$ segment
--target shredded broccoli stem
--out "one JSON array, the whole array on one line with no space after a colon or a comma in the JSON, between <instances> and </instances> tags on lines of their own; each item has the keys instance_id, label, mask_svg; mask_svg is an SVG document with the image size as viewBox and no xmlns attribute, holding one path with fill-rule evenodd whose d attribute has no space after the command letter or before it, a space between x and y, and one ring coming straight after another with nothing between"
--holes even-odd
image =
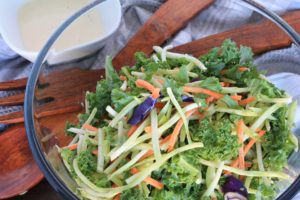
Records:
<instances>
[{"instance_id":1,"label":"shredded broccoli stem","mask_svg":"<svg viewBox=\"0 0 300 200\"><path fill-rule=\"evenodd\" d=\"M193 62L190 62L187 66L186 64L186 68L188 72L189 72L194 69L195 65Z\"/></svg>"},{"instance_id":2,"label":"shredded broccoli stem","mask_svg":"<svg viewBox=\"0 0 300 200\"><path fill-rule=\"evenodd\" d=\"M97 171L99 172L103 172L104 168L104 140L105 137L104 132L102 129L98 129L98 149L97 166Z\"/></svg>"},{"instance_id":3,"label":"shredded broccoli stem","mask_svg":"<svg viewBox=\"0 0 300 200\"><path fill-rule=\"evenodd\" d=\"M178 113L177 113L173 115L166 123L159 127L159 132L160 136L168 129L176 123L181 117L182 116ZM195 103L193 103L183 108L182 110L184 113L189 111L200 106Z\"/></svg>"},{"instance_id":4,"label":"shredded broccoli stem","mask_svg":"<svg viewBox=\"0 0 300 200\"><path fill-rule=\"evenodd\" d=\"M163 85L158 81L157 81L156 77L155 79L153 76L151 80L154 86L162 90L163 89Z\"/></svg>"},{"instance_id":5,"label":"shredded broccoli stem","mask_svg":"<svg viewBox=\"0 0 300 200\"><path fill-rule=\"evenodd\" d=\"M160 61L156 54L154 54L150 57L155 61L153 62L158 63Z\"/></svg>"},{"instance_id":6,"label":"shredded broccoli stem","mask_svg":"<svg viewBox=\"0 0 300 200\"><path fill-rule=\"evenodd\" d=\"M123 160L128 156L129 152L126 152L124 153L108 166L104 171L104 173L108 174L112 173Z\"/></svg>"},{"instance_id":7,"label":"shredded broccoli stem","mask_svg":"<svg viewBox=\"0 0 300 200\"><path fill-rule=\"evenodd\" d=\"M168 52L166 52L166 57L171 58L184 58L188 61L192 62L200 69L204 71L207 70L207 69L203 63L198 59L194 57L187 54L183 54ZM162 54L163 49L161 47L155 46L153 48L155 52L159 53L157 54Z\"/></svg>"},{"instance_id":8,"label":"shredded broccoli stem","mask_svg":"<svg viewBox=\"0 0 300 200\"><path fill-rule=\"evenodd\" d=\"M292 99L291 97L279 98L271 98L264 96L258 96L258 99L257 99L259 102L270 103L284 104L288 104L291 103Z\"/></svg>"},{"instance_id":9,"label":"shredded broccoli stem","mask_svg":"<svg viewBox=\"0 0 300 200\"><path fill-rule=\"evenodd\" d=\"M256 145L257 161L259 170L261 171L265 171L263 162L262 151L261 143L258 141L257 140Z\"/></svg>"},{"instance_id":10,"label":"shredded broccoli stem","mask_svg":"<svg viewBox=\"0 0 300 200\"><path fill-rule=\"evenodd\" d=\"M281 172L263 171L265 172L259 171L247 171L232 167L225 165L223 167L224 170L234 173L238 175L256 177L271 177L283 179L290 179L290 176L287 174ZM209 161L202 159L200 159L200 163L204 165L217 168L219 163L217 162Z\"/></svg>"},{"instance_id":11,"label":"shredded broccoli stem","mask_svg":"<svg viewBox=\"0 0 300 200\"><path fill-rule=\"evenodd\" d=\"M126 183L130 184L141 177L142 177L146 178L148 175L152 173L152 171L156 170L161 166L168 160L172 157L178 154L191 149L199 148L203 147L203 144L201 143L192 143L176 149L169 153L163 155L162 160L161 162L156 162L148 167L147 167L138 173L126 179Z\"/></svg>"},{"instance_id":12,"label":"shredded broccoli stem","mask_svg":"<svg viewBox=\"0 0 300 200\"><path fill-rule=\"evenodd\" d=\"M134 77L132 76L131 75L126 67L122 67L124 68L121 68L121 70L125 75L128 79L132 79Z\"/></svg>"},{"instance_id":13,"label":"shredded broccoli stem","mask_svg":"<svg viewBox=\"0 0 300 200\"><path fill-rule=\"evenodd\" d=\"M92 112L91 113L85 123L86 124L90 124L94 118L97 112L97 108L93 108Z\"/></svg>"},{"instance_id":14,"label":"shredded broccoli stem","mask_svg":"<svg viewBox=\"0 0 300 200\"><path fill-rule=\"evenodd\" d=\"M289 134L289 138L291 142L295 145L294 151L297 152L299 148L298 139L292 132Z\"/></svg>"},{"instance_id":15,"label":"shredded broccoli stem","mask_svg":"<svg viewBox=\"0 0 300 200\"><path fill-rule=\"evenodd\" d=\"M251 89L247 87L246 88L230 87L222 87L222 88L221 92L224 93L243 93L250 92Z\"/></svg>"},{"instance_id":16,"label":"shredded broccoli stem","mask_svg":"<svg viewBox=\"0 0 300 200\"><path fill-rule=\"evenodd\" d=\"M160 120L167 112L169 108L170 104L170 100L168 101L167 102L161 110L158 116L158 120Z\"/></svg>"},{"instance_id":17,"label":"shredded broccoli stem","mask_svg":"<svg viewBox=\"0 0 300 200\"><path fill-rule=\"evenodd\" d=\"M181 72L177 69L171 69L173 70L167 69L158 69L157 73L160 74L168 75L173 76L177 75L177 74ZM187 72L188 76L192 78L198 78L198 75L195 73L191 72Z\"/></svg>"},{"instance_id":18,"label":"shredded broccoli stem","mask_svg":"<svg viewBox=\"0 0 300 200\"><path fill-rule=\"evenodd\" d=\"M118 186L123 186L123 183L119 177L116 176L110 179L114 184L116 184Z\"/></svg>"},{"instance_id":19,"label":"shredded broccoli stem","mask_svg":"<svg viewBox=\"0 0 300 200\"><path fill-rule=\"evenodd\" d=\"M244 185L247 189L248 191L250 188L251 182L253 178L253 177L248 176L247 178L246 176L245 184Z\"/></svg>"},{"instance_id":20,"label":"shredded broccoli stem","mask_svg":"<svg viewBox=\"0 0 300 200\"><path fill-rule=\"evenodd\" d=\"M292 102L288 110L288 115L287 120L288 118L288 124L289 128L293 128L292 127L294 123L295 118L297 109L297 103L298 105L297 101L293 101L295 102Z\"/></svg>"},{"instance_id":21,"label":"shredded broccoli stem","mask_svg":"<svg viewBox=\"0 0 300 200\"><path fill-rule=\"evenodd\" d=\"M202 173L201 169L198 170L198 175L196 180L196 184L201 184L203 182Z\"/></svg>"},{"instance_id":22,"label":"shredded broccoli stem","mask_svg":"<svg viewBox=\"0 0 300 200\"><path fill-rule=\"evenodd\" d=\"M125 171L126 171L134 165L138 160L142 158L142 156L144 156L147 151L148 150L143 150L140 152L135 156L128 162L126 164L119 168L109 176L109 178L110 180L116 176L121 174Z\"/></svg>"},{"instance_id":23,"label":"shredded broccoli stem","mask_svg":"<svg viewBox=\"0 0 300 200\"><path fill-rule=\"evenodd\" d=\"M141 103L142 101L142 100L135 98L134 99L134 100L125 106L113 119L109 124L111 127L115 127L117 125L118 121L119 121L130 111L135 107Z\"/></svg>"},{"instance_id":24,"label":"shredded broccoli stem","mask_svg":"<svg viewBox=\"0 0 300 200\"><path fill-rule=\"evenodd\" d=\"M259 117L251 126L250 129L252 129L252 131L256 131L257 129L258 128L262 125L267 118L281 107L282 107L282 104L275 104L273 105L269 108L261 115Z\"/></svg>"},{"instance_id":25,"label":"shredded broccoli stem","mask_svg":"<svg viewBox=\"0 0 300 200\"><path fill-rule=\"evenodd\" d=\"M171 88L167 88L167 92L173 105L174 105L181 117L183 121L186 133L187 134L189 134L189 130L187 118L186 118L185 114L182 109L175 97L173 93Z\"/></svg>"},{"instance_id":26,"label":"shredded broccoli stem","mask_svg":"<svg viewBox=\"0 0 300 200\"><path fill-rule=\"evenodd\" d=\"M167 61L167 56L166 58L167 50L174 48L173 47L172 45L169 45L165 46L162 50L161 55L161 59L163 62Z\"/></svg>"},{"instance_id":27,"label":"shredded broccoli stem","mask_svg":"<svg viewBox=\"0 0 300 200\"><path fill-rule=\"evenodd\" d=\"M131 144L135 144L135 142L139 135L141 135L144 131L145 127L149 125L150 123L150 119L148 118L150 117L146 118L134 133L119 147L116 151L108 153L112 161L113 160L119 156L123 153L127 151L133 145Z\"/></svg>"},{"instance_id":28,"label":"shredded broccoli stem","mask_svg":"<svg viewBox=\"0 0 300 200\"><path fill-rule=\"evenodd\" d=\"M68 146L73 144L77 143L77 142L79 138L79 134L77 134L68 145Z\"/></svg>"},{"instance_id":29,"label":"shredded broccoli stem","mask_svg":"<svg viewBox=\"0 0 300 200\"><path fill-rule=\"evenodd\" d=\"M185 160L183 156L180 156L179 160L179 164L182 166L186 169L193 174L198 174L199 172L199 170L195 168L195 167L191 165Z\"/></svg>"},{"instance_id":30,"label":"shredded broccoli stem","mask_svg":"<svg viewBox=\"0 0 300 200\"><path fill-rule=\"evenodd\" d=\"M90 136L95 136L97 133L95 131L85 130L77 128L71 127L73 128L70 128L66 131L81 135L88 134Z\"/></svg>"},{"instance_id":31,"label":"shredded broccoli stem","mask_svg":"<svg viewBox=\"0 0 300 200\"><path fill-rule=\"evenodd\" d=\"M84 188L84 190L90 194L93 195L95 194L95 196L100 197L112 198L114 196L125 189L130 189L130 187L129 185L116 188L101 188L97 186L93 183L84 175L83 175L78 166L77 158L76 157L73 161L73 165L74 171L80 180L88 187Z\"/></svg>"},{"instance_id":32,"label":"shredded broccoli stem","mask_svg":"<svg viewBox=\"0 0 300 200\"><path fill-rule=\"evenodd\" d=\"M203 81L193 81L195 82L186 83L185 86L199 86L199 84ZM192 95L191 94L191 96L192 96Z\"/></svg>"},{"instance_id":33,"label":"shredded broccoli stem","mask_svg":"<svg viewBox=\"0 0 300 200\"><path fill-rule=\"evenodd\" d=\"M77 152L78 154L82 152L83 151L85 151L87 147L86 140L87 139L86 135L79 135L79 138L77 148Z\"/></svg>"},{"instance_id":34,"label":"shredded broccoli stem","mask_svg":"<svg viewBox=\"0 0 300 200\"><path fill-rule=\"evenodd\" d=\"M212 182L216 174L216 168L214 167L207 167L206 173L206 177L205 182L207 187L209 187L209 186Z\"/></svg>"},{"instance_id":35,"label":"shredded broccoli stem","mask_svg":"<svg viewBox=\"0 0 300 200\"><path fill-rule=\"evenodd\" d=\"M217 186L220 178L221 177L224 165L224 162L220 162L218 166L218 168L213 180L207 189L204 193L202 197L210 196L214 191L214 190Z\"/></svg>"},{"instance_id":36,"label":"shredded broccoli stem","mask_svg":"<svg viewBox=\"0 0 300 200\"><path fill-rule=\"evenodd\" d=\"M124 131L123 122L124 121L119 121L118 124L118 144L120 147L123 143L125 139Z\"/></svg>"},{"instance_id":37,"label":"shredded broccoli stem","mask_svg":"<svg viewBox=\"0 0 300 200\"><path fill-rule=\"evenodd\" d=\"M132 75L137 77L140 78L144 79L146 75L144 73L140 72L132 71L131 73Z\"/></svg>"},{"instance_id":38,"label":"shredded broccoli stem","mask_svg":"<svg viewBox=\"0 0 300 200\"><path fill-rule=\"evenodd\" d=\"M88 91L86 92L85 101L85 112L86 114L90 114L89 110L90 104L89 106L89 102L87 98L87 97L90 92Z\"/></svg>"},{"instance_id":39,"label":"shredded broccoli stem","mask_svg":"<svg viewBox=\"0 0 300 200\"><path fill-rule=\"evenodd\" d=\"M127 81L125 80L122 84L120 88L122 91L126 91L127 85Z\"/></svg>"},{"instance_id":40,"label":"shredded broccoli stem","mask_svg":"<svg viewBox=\"0 0 300 200\"><path fill-rule=\"evenodd\" d=\"M117 113L118 114L112 107L108 105L106 108L106 110L112 117L116 117Z\"/></svg>"},{"instance_id":41,"label":"shredded broccoli stem","mask_svg":"<svg viewBox=\"0 0 300 200\"><path fill-rule=\"evenodd\" d=\"M158 124L158 119L156 111L156 109L153 109L151 112L151 121L152 139L152 144L153 148L154 156L156 160L156 162L160 162L162 158L162 157L160 149L159 139Z\"/></svg>"},{"instance_id":42,"label":"shredded broccoli stem","mask_svg":"<svg viewBox=\"0 0 300 200\"><path fill-rule=\"evenodd\" d=\"M215 111L218 112L222 112L232 114L241 115L239 116L255 117L257 116L257 113L247 110L243 110L233 109L222 107L215 107Z\"/></svg>"},{"instance_id":43,"label":"shredded broccoli stem","mask_svg":"<svg viewBox=\"0 0 300 200\"><path fill-rule=\"evenodd\" d=\"M245 134L243 139L244 139L245 142L249 137L255 139L259 141L260 139L259 135L254 131L249 128L249 127L244 124L243 125L243 129Z\"/></svg>"}]
</instances>

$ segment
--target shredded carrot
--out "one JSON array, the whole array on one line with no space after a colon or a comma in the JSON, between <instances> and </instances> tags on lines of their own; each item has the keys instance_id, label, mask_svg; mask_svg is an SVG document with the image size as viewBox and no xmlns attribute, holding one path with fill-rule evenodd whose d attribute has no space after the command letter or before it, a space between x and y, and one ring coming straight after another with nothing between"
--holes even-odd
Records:
<instances>
[{"instance_id":1,"label":"shredded carrot","mask_svg":"<svg viewBox=\"0 0 300 200\"><path fill-rule=\"evenodd\" d=\"M138 160L140 161L153 155L154 154L153 150L149 150Z\"/></svg>"},{"instance_id":2,"label":"shredded carrot","mask_svg":"<svg viewBox=\"0 0 300 200\"><path fill-rule=\"evenodd\" d=\"M159 98L160 94L160 89L159 88L155 88L152 92L152 95L151 96L155 99Z\"/></svg>"},{"instance_id":3,"label":"shredded carrot","mask_svg":"<svg viewBox=\"0 0 300 200\"><path fill-rule=\"evenodd\" d=\"M229 87L230 85L230 83L228 82L220 82L220 85L223 87Z\"/></svg>"},{"instance_id":4,"label":"shredded carrot","mask_svg":"<svg viewBox=\"0 0 300 200\"><path fill-rule=\"evenodd\" d=\"M155 79L162 85L164 85L164 80L163 80L159 78Z\"/></svg>"},{"instance_id":5,"label":"shredded carrot","mask_svg":"<svg viewBox=\"0 0 300 200\"><path fill-rule=\"evenodd\" d=\"M223 75L227 72L227 69L224 69L220 71L220 74Z\"/></svg>"},{"instance_id":6,"label":"shredded carrot","mask_svg":"<svg viewBox=\"0 0 300 200\"><path fill-rule=\"evenodd\" d=\"M92 151L92 154L97 155L98 155L98 149L96 149Z\"/></svg>"},{"instance_id":7,"label":"shredded carrot","mask_svg":"<svg viewBox=\"0 0 300 200\"><path fill-rule=\"evenodd\" d=\"M127 80L127 77L122 75L121 74L119 78L121 78L119 79L123 81Z\"/></svg>"},{"instance_id":8,"label":"shredded carrot","mask_svg":"<svg viewBox=\"0 0 300 200\"><path fill-rule=\"evenodd\" d=\"M180 106L184 107L189 105L193 103L190 102L182 102L181 101Z\"/></svg>"},{"instance_id":9,"label":"shredded carrot","mask_svg":"<svg viewBox=\"0 0 300 200\"><path fill-rule=\"evenodd\" d=\"M242 145L239 150L239 168L241 169L245 169L244 152L243 142L244 138L243 133L243 128L244 124L243 120L239 120L238 122L237 129L237 135L239 140L239 144L243 144Z\"/></svg>"},{"instance_id":10,"label":"shredded carrot","mask_svg":"<svg viewBox=\"0 0 300 200\"><path fill-rule=\"evenodd\" d=\"M253 140L252 138L246 146L245 145L244 151L245 155L248 153L251 148L256 142L257 140L253 138ZM261 137L267 132L264 130L260 130L258 134L259 136L260 137Z\"/></svg>"},{"instance_id":11,"label":"shredded carrot","mask_svg":"<svg viewBox=\"0 0 300 200\"><path fill-rule=\"evenodd\" d=\"M246 98L248 99L244 99L239 101L239 105L246 105L255 101L257 99L253 96L250 97Z\"/></svg>"},{"instance_id":12,"label":"shredded carrot","mask_svg":"<svg viewBox=\"0 0 300 200\"><path fill-rule=\"evenodd\" d=\"M158 102L155 104L155 108L161 109L166 105L162 102Z\"/></svg>"},{"instance_id":13,"label":"shredded carrot","mask_svg":"<svg viewBox=\"0 0 300 200\"><path fill-rule=\"evenodd\" d=\"M183 89L184 92L199 93L208 95L213 97L217 99L219 99L223 97L223 95L219 93L206 89L197 87L184 86Z\"/></svg>"},{"instance_id":14,"label":"shredded carrot","mask_svg":"<svg viewBox=\"0 0 300 200\"><path fill-rule=\"evenodd\" d=\"M127 134L129 138L135 131L136 131L139 126L140 125L133 125L129 130Z\"/></svg>"},{"instance_id":15,"label":"shredded carrot","mask_svg":"<svg viewBox=\"0 0 300 200\"><path fill-rule=\"evenodd\" d=\"M245 168L249 168L253 165L252 164L251 162L246 162L245 160Z\"/></svg>"},{"instance_id":16,"label":"shredded carrot","mask_svg":"<svg viewBox=\"0 0 300 200\"><path fill-rule=\"evenodd\" d=\"M155 89L155 87L150 83L144 80L140 79L139 79L135 82L137 86L138 87L143 88L147 90L152 93Z\"/></svg>"},{"instance_id":17,"label":"shredded carrot","mask_svg":"<svg viewBox=\"0 0 300 200\"><path fill-rule=\"evenodd\" d=\"M241 67L237 69L239 70L238 71L242 72L247 71L250 69L246 67Z\"/></svg>"},{"instance_id":18,"label":"shredded carrot","mask_svg":"<svg viewBox=\"0 0 300 200\"><path fill-rule=\"evenodd\" d=\"M168 152L171 152L173 150L177 140L177 138L180 132L181 128L183 125L183 121L181 118L177 123L171 135L169 146L168 148ZM196 109L193 109L185 113L186 117L188 117L192 115L192 114L198 110L198 108L194 108Z\"/></svg>"},{"instance_id":19,"label":"shredded carrot","mask_svg":"<svg viewBox=\"0 0 300 200\"><path fill-rule=\"evenodd\" d=\"M254 144L255 144L257 140L253 138L253 139L250 140L248 144L244 147L244 155L246 155ZM237 158L231 165L231 167L237 167L238 165L239 160ZM267 131L262 130L260 130L262 131L258 131L260 132L258 133L261 138L266 132Z\"/></svg>"},{"instance_id":20,"label":"shredded carrot","mask_svg":"<svg viewBox=\"0 0 300 200\"><path fill-rule=\"evenodd\" d=\"M171 137L171 133L170 135L166 136L164 139L160 140L160 145L164 144L168 141L169 141Z\"/></svg>"},{"instance_id":21,"label":"shredded carrot","mask_svg":"<svg viewBox=\"0 0 300 200\"><path fill-rule=\"evenodd\" d=\"M152 131L152 130L151 126L146 126L148 127L145 127L144 131L147 133L151 133Z\"/></svg>"},{"instance_id":22,"label":"shredded carrot","mask_svg":"<svg viewBox=\"0 0 300 200\"><path fill-rule=\"evenodd\" d=\"M212 103L215 99L213 96L210 96L206 98L206 104L208 104Z\"/></svg>"},{"instance_id":23,"label":"shredded carrot","mask_svg":"<svg viewBox=\"0 0 300 200\"><path fill-rule=\"evenodd\" d=\"M77 148L78 144L76 144L78 143L74 144L64 147L67 148L70 150L75 150Z\"/></svg>"},{"instance_id":24,"label":"shredded carrot","mask_svg":"<svg viewBox=\"0 0 300 200\"><path fill-rule=\"evenodd\" d=\"M121 196L121 193L119 193L112 199L115 200L119 200ZM112 188L114 188L119 187L114 183L112 186Z\"/></svg>"},{"instance_id":25,"label":"shredded carrot","mask_svg":"<svg viewBox=\"0 0 300 200\"><path fill-rule=\"evenodd\" d=\"M144 182L148 184L149 184L157 189L161 190L162 188L163 190L164 184L148 176L148 177L145 178ZM132 168L131 171L132 174L135 174L139 172L137 168Z\"/></svg>"},{"instance_id":26,"label":"shredded carrot","mask_svg":"<svg viewBox=\"0 0 300 200\"><path fill-rule=\"evenodd\" d=\"M143 88L147 90L152 93L152 97L156 99L160 96L160 90L159 88L155 88L152 84L144 80L140 79L139 79L135 82L137 86L138 87Z\"/></svg>"},{"instance_id":27,"label":"shredded carrot","mask_svg":"<svg viewBox=\"0 0 300 200\"><path fill-rule=\"evenodd\" d=\"M115 200L119 200L121 196L121 193L119 193L112 199Z\"/></svg>"},{"instance_id":28,"label":"shredded carrot","mask_svg":"<svg viewBox=\"0 0 300 200\"><path fill-rule=\"evenodd\" d=\"M224 87L230 87L231 83L227 82L224 82Z\"/></svg>"},{"instance_id":29,"label":"shredded carrot","mask_svg":"<svg viewBox=\"0 0 300 200\"><path fill-rule=\"evenodd\" d=\"M82 128L87 129L87 130L96 132L99 130L97 128L92 126L88 124L83 124Z\"/></svg>"},{"instance_id":30,"label":"shredded carrot","mask_svg":"<svg viewBox=\"0 0 300 200\"><path fill-rule=\"evenodd\" d=\"M242 98L242 96L240 95L232 95L231 98L236 101L240 101Z\"/></svg>"}]
</instances>

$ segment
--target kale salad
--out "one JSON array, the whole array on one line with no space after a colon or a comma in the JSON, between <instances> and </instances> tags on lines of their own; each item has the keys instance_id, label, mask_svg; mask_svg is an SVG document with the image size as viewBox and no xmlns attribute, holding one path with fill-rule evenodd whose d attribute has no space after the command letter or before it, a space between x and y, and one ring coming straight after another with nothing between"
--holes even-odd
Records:
<instances>
[{"instance_id":1,"label":"kale salad","mask_svg":"<svg viewBox=\"0 0 300 200\"><path fill-rule=\"evenodd\" d=\"M291 131L297 104L291 97L268 81L263 72L258 71L253 62L253 54L251 48L237 45L229 39L224 41L221 47L214 48L206 54L198 58L189 55L170 52L170 45L163 48L157 46L153 47L154 53L149 57L140 51L135 54L135 66L124 66L118 73L113 69L111 57L107 57L105 66L106 76L97 83L96 92L86 92L85 105L85 113L80 114L78 124L67 123L66 133L74 137L68 146L58 148L65 166L77 184L77 194L84 199L145 200L174 200L267 199L274 199L278 192L276 181L289 180L290 176L284 172L289 155L298 149L298 141Z\"/></svg>"}]
</instances>

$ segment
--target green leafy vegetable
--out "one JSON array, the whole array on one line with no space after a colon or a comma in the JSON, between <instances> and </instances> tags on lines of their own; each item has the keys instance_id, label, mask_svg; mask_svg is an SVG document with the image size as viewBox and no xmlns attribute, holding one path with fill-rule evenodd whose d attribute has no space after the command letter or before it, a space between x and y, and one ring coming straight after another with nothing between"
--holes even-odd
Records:
<instances>
[{"instance_id":1,"label":"green leafy vegetable","mask_svg":"<svg viewBox=\"0 0 300 200\"><path fill-rule=\"evenodd\" d=\"M217 78L213 77L209 77L202 81L201 82L199 85L201 88L204 88L215 91L220 91L222 90L222 86L220 84L219 80Z\"/></svg>"},{"instance_id":2,"label":"green leafy vegetable","mask_svg":"<svg viewBox=\"0 0 300 200\"><path fill-rule=\"evenodd\" d=\"M131 188L133 189L125 190L123 193L122 191L121 198L119 199L124 200L145 200L149 199L147 198L143 195L142 191L136 188Z\"/></svg>"},{"instance_id":3,"label":"green leafy vegetable","mask_svg":"<svg viewBox=\"0 0 300 200\"><path fill-rule=\"evenodd\" d=\"M134 99L133 97L124 92L119 89L113 89L111 95L111 99L113 104L116 111L119 112L129 103Z\"/></svg>"},{"instance_id":4,"label":"green leafy vegetable","mask_svg":"<svg viewBox=\"0 0 300 200\"><path fill-rule=\"evenodd\" d=\"M231 134L232 130L231 122L227 119L223 119L214 123L209 121L208 119L204 119L198 123L191 123L190 126L191 132L191 136L193 141L200 141L204 143L205 148L198 149L195 151L190 151L190 158L196 155L204 159L209 160L230 160L238 156L238 152L239 146L237 136Z\"/></svg>"},{"instance_id":5,"label":"green leafy vegetable","mask_svg":"<svg viewBox=\"0 0 300 200\"><path fill-rule=\"evenodd\" d=\"M226 95L224 96L222 96L224 97L219 100L223 102L230 108L237 108L239 106L237 102L233 100L230 96Z\"/></svg>"}]
</instances>

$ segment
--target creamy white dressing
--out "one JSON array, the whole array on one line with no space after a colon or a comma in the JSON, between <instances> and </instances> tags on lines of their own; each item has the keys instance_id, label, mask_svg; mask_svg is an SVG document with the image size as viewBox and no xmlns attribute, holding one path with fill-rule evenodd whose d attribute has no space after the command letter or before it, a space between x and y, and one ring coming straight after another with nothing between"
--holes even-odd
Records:
<instances>
[{"instance_id":1,"label":"creamy white dressing","mask_svg":"<svg viewBox=\"0 0 300 200\"><path fill-rule=\"evenodd\" d=\"M19 9L19 19L21 35L25 48L32 51L39 51L52 34L60 24L76 11L91 1L92 0L29 0ZM101 25L100 13L96 10L94 10L81 17L66 30L57 41L54 46L56 50L60 50L93 41L103 36L104 31Z\"/></svg>"}]
</instances>

